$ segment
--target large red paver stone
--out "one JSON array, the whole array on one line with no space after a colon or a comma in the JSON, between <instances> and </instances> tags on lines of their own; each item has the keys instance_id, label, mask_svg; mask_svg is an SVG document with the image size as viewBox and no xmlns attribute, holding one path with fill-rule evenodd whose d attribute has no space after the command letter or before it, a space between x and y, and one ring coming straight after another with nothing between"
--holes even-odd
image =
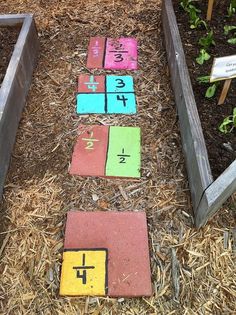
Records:
<instances>
[{"instance_id":1,"label":"large red paver stone","mask_svg":"<svg viewBox=\"0 0 236 315\"><path fill-rule=\"evenodd\" d=\"M107 150L108 142L109 126L85 126L81 125L79 128L79 136L73 152L71 165L69 171L69 173L73 175L90 176L105 176L105 169Z\"/></svg>"},{"instance_id":2,"label":"large red paver stone","mask_svg":"<svg viewBox=\"0 0 236 315\"><path fill-rule=\"evenodd\" d=\"M108 295L112 297L118 297L120 296L127 297L150 296L152 293L149 254L146 215L144 212L92 212L70 211L67 215L67 220L65 236L64 248L69 249L108 248Z\"/></svg>"}]
</instances>

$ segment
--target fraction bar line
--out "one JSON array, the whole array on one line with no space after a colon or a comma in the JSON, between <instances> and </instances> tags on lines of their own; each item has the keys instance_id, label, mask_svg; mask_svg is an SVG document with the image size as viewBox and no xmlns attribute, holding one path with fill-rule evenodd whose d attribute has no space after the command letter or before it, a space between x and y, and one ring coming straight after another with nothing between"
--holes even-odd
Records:
<instances>
[{"instance_id":1,"label":"fraction bar line","mask_svg":"<svg viewBox=\"0 0 236 315\"><path fill-rule=\"evenodd\" d=\"M107 140L108 138L107 142L107 146L106 157L105 161L104 174L106 177L107 165L108 157L110 142L110 132L111 126L109 126L108 129Z\"/></svg>"},{"instance_id":2,"label":"fraction bar line","mask_svg":"<svg viewBox=\"0 0 236 315\"><path fill-rule=\"evenodd\" d=\"M72 268L76 270L79 269L95 269L95 267L93 266L80 266L76 267L74 267Z\"/></svg>"},{"instance_id":3,"label":"fraction bar line","mask_svg":"<svg viewBox=\"0 0 236 315\"><path fill-rule=\"evenodd\" d=\"M108 110L108 106L107 101L108 103L107 98L107 76L105 76L104 84L105 90L105 99L104 110L106 114Z\"/></svg>"},{"instance_id":4,"label":"fraction bar line","mask_svg":"<svg viewBox=\"0 0 236 315\"><path fill-rule=\"evenodd\" d=\"M117 156L122 157L130 157L130 155L121 154L117 154Z\"/></svg>"},{"instance_id":5,"label":"fraction bar line","mask_svg":"<svg viewBox=\"0 0 236 315\"><path fill-rule=\"evenodd\" d=\"M122 51L116 50L111 50L113 51L109 51L109 53L128 53L128 51L126 51L120 50Z\"/></svg>"},{"instance_id":6,"label":"fraction bar line","mask_svg":"<svg viewBox=\"0 0 236 315\"><path fill-rule=\"evenodd\" d=\"M105 38L104 50L103 55L102 66L104 69L105 63L106 54L107 46L107 38Z\"/></svg>"}]
</instances>

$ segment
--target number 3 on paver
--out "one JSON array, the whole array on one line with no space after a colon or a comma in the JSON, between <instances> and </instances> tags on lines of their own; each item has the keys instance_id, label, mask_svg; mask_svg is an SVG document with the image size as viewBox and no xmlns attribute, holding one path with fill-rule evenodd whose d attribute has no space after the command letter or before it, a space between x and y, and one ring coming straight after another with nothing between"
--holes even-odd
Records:
<instances>
[{"instance_id":1,"label":"number 3 on paver","mask_svg":"<svg viewBox=\"0 0 236 315\"><path fill-rule=\"evenodd\" d=\"M80 75L78 79L78 83L76 99L76 110L77 114L99 114L97 113L106 114L136 114L136 100L134 90L133 78L130 76L117 76L113 75L103 76L98 76Z\"/></svg>"},{"instance_id":2,"label":"number 3 on paver","mask_svg":"<svg viewBox=\"0 0 236 315\"><path fill-rule=\"evenodd\" d=\"M90 40L88 51L87 67L90 68L118 69L137 70L137 40L134 38L117 38L117 39L98 37L92 37Z\"/></svg>"}]
</instances>

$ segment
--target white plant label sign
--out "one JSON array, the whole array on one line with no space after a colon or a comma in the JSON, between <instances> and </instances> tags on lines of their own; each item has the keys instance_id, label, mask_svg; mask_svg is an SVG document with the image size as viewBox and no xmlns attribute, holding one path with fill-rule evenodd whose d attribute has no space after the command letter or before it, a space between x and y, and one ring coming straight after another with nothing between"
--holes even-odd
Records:
<instances>
[{"instance_id":1,"label":"white plant label sign","mask_svg":"<svg viewBox=\"0 0 236 315\"><path fill-rule=\"evenodd\" d=\"M223 80L231 79L236 77L236 55L231 55L233 56L229 56L217 58L214 59L213 66L211 71L210 82L213 82Z\"/></svg>"}]
</instances>

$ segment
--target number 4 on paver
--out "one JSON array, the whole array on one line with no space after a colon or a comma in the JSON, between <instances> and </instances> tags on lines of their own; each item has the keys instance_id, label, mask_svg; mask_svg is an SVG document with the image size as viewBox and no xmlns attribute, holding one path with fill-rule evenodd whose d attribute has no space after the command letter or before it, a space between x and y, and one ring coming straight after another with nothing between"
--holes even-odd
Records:
<instances>
[{"instance_id":1,"label":"number 4 on paver","mask_svg":"<svg viewBox=\"0 0 236 315\"><path fill-rule=\"evenodd\" d=\"M152 294L151 278L148 241L147 224L146 216L145 212L133 211L69 211L67 214L67 218L65 234L63 259L61 276L60 295L106 295L114 297L120 296L127 297L148 296Z\"/></svg>"},{"instance_id":2,"label":"number 4 on paver","mask_svg":"<svg viewBox=\"0 0 236 315\"><path fill-rule=\"evenodd\" d=\"M61 276L60 295L76 296L81 295L97 295L102 296L107 293L107 264L108 254L107 249L97 249L65 249L63 255L63 260Z\"/></svg>"},{"instance_id":3,"label":"number 4 on paver","mask_svg":"<svg viewBox=\"0 0 236 315\"><path fill-rule=\"evenodd\" d=\"M77 105L76 110L77 114L136 114L136 100L134 90L133 78L130 76L98 76L80 75L78 80L77 97L76 96Z\"/></svg>"}]
</instances>

